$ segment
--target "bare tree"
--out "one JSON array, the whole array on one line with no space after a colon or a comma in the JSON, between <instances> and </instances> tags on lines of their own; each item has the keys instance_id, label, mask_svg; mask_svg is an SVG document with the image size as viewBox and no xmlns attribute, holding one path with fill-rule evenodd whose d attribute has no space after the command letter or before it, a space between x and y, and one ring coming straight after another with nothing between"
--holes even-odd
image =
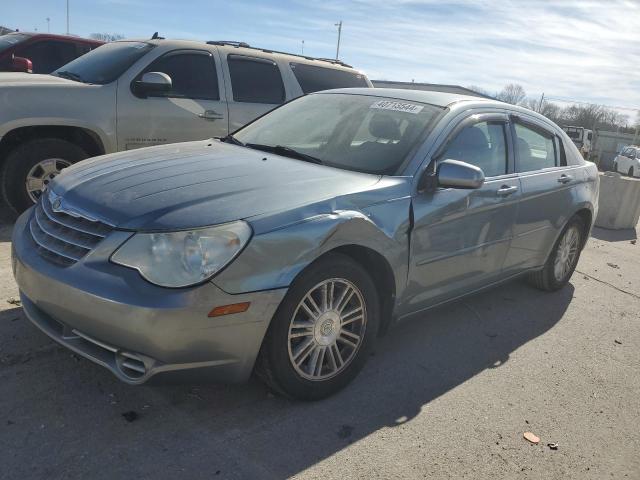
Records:
<instances>
[{"instance_id":1,"label":"bare tree","mask_svg":"<svg viewBox=\"0 0 640 480\"><path fill-rule=\"evenodd\" d=\"M496 98L501 101L515 105L522 105L526 98L526 92L522 86L518 84L509 84L504 87L502 91L496 94Z\"/></svg>"},{"instance_id":2,"label":"bare tree","mask_svg":"<svg viewBox=\"0 0 640 480\"><path fill-rule=\"evenodd\" d=\"M90 34L90 38L98 40L105 42L109 42L124 39L124 36L120 34L102 33L94 33Z\"/></svg>"}]
</instances>

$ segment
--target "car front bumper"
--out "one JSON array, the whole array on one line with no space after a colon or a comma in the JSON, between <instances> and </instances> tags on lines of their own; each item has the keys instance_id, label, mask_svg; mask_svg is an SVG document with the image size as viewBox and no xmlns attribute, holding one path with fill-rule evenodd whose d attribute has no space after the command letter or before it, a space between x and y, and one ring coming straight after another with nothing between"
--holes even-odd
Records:
<instances>
[{"instance_id":1,"label":"car front bumper","mask_svg":"<svg viewBox=\"0 0 640 480\"><path fill-rule=\"evenodd\" d=\"M269 323L286 292L282 289L231 295L211 282L190 288L170 289L155 286L145 281L136 271L110 263L109 256L132 232L114 231L91 252L77 263L68 267L56 266L38 253L28 228L28 222L32 213L30 209L20 217L14 226L12 256L14 273L26 315L32 322L53 339L77 353L107 368L122 381L132 384L140 384L159 374L184 376L188 373L197 373L196 377L229 382L244 381L249 377ZM250 301L250 307L246 312L210 318L208 314L214 307Z\"/></svg>"}]
</instances>

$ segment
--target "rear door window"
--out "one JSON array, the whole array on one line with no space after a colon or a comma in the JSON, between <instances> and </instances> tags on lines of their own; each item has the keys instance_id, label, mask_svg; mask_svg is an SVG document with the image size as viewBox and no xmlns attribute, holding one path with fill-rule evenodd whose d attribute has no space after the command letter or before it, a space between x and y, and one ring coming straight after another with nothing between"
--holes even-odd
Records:
<instances>
[{"instance_id":1,"label":"rear door window","mask_svg":"<svg viewBox=\"0 0 640 480\"><path fill-rule=\"evenodd\" d=\"M285 92L282 77L279 69L277 65L274 61L266 59L242 56L243 55L228 55L227 59L229 67L234 101L239 102L273 104L281 104L285 99Z\"/></svg>"},{"instance_id":2,"label":"rear door window","mask_svg":"<svg viewBox=\"0 0 640 480\"><path fill-rule=\"evenodd\" d=\"M183 52L171 53L155 60L150 66L146 68L144 72L161 72L166 74L172 79L172 87L170 91L157 96L198 99L219 100L219 94L218 79L214 60L210 52L198 51L185 51Z\"/></svg>"},{"instance_id":3,"label":"rear door window","mask_svg":"<svg viewBox=\"0 0 640 480\"><path fill-rule=\"evenodd\" d=\"M299 63L290 63L290 66L303 92L306 94L324 90L339 88L345 88L368 87L365 76L354 71L354 72Z\"/></svg>"},{"instance_id":4,"label":"rear door window","mask_svg":"<svg viewBox=\"0 0 640 480\"><path fill-rule=\"evenodd\" d=\"M554 139L554 135L538 128L526 126L516 122L514 126L516 136L515 140L516 160L516 168L518 172L525 172L554 167L558 164Z\"/></svg>"}]
</instances>

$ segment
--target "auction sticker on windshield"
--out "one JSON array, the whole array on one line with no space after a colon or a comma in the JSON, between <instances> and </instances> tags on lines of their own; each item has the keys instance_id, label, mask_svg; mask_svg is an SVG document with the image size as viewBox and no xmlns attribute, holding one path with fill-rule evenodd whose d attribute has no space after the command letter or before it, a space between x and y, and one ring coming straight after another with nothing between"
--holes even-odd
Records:
<instances>
[{"instance_id":1,"label":"auction sticker on windshield","mask_svg":"<svg viewBox=\"0 0 640 480\"><path fill-rule=\"evenodd\" d=\"M419 105L409 103L394 101L386 100L382 100L374 103L369 108L376 109L389 110L405 112L414 114L418 114L424 107Z\"/></svg>"}]
</instances>

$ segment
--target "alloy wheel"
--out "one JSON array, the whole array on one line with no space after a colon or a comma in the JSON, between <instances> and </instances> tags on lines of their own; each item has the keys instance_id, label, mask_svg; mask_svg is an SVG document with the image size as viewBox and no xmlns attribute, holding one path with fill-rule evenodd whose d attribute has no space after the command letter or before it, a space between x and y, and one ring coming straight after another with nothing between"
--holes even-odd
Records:
<instances>
[{"instance_id":1,"label":"alloy wheel","mask_svg":"<svg viewBox=\"0 0 640 480\"><path fill-rule=\"evenodd\" d=\"M577 226L573 225L565 231L565 232L559 243L554 264L554 276L557 281L563 281L564 279L574 266L578 255L580 240L580 233Z\"/></svg>"},{"instance_id":2,"label":"alloy wheel","mask_svg":"<svg viewBox=\"0 0 640 480\"><path fill-rule=\"evenodd\" d=\"M306 293L296 308L290 322L288 336L288 351L291 364L300 376L310 381L320 381L333 377L343 371L355 357L364 337L367 319L366 305L362 294L355 284L343 278L331 278L318 283Z\"/></svg>"},{"instance_id":3,"label":"alloy wheel","mask_svg":"<svg viewBox=\"0 0 640 480\"><path fill-rule=\"evenodd\" d=\"M72 162L58 158L49 158L39 162L31 168L26 177L25 184L27 192L31 200L36 203L53 178L59 174L61 170L70 166Z\"/></svg>"}]
</instances>

